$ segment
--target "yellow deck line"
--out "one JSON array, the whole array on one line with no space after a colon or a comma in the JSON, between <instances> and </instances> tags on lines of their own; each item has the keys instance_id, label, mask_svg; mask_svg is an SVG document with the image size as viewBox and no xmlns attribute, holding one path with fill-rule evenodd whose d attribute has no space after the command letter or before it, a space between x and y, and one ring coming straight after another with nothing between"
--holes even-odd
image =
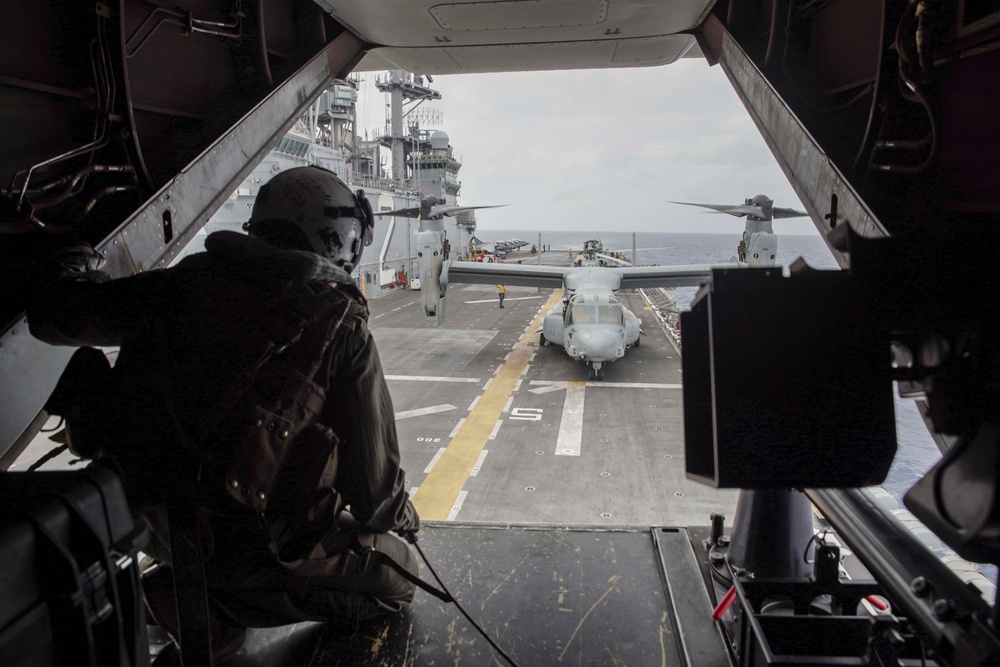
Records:
<instances>
[{"instance_id":1,"label":"yellow deck line","mask_svg":"<svg viewBox=\"0 0 1000 667\"><path fill-rule=\"evenodd\" d=\"M562 299L563 289L555 290L534 320L514 345L508 358L501 367L431 472L419 487L413 498L413 502L422 520L447 520L480 454L484 447L531 356L536 350L534 333L545 314Z\"/></svg>"}]
</instances>

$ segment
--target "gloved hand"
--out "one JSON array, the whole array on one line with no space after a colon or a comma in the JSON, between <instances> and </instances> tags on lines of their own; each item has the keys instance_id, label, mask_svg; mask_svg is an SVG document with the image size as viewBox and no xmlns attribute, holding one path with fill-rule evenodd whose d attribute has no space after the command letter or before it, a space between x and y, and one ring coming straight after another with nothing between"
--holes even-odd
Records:
<instances>
[{"instance_id":1,"label":"gloved hand","mask_svg":"<svg viewBox=\"0 0 1000 667\"><path fill-rule=\"evenodd\" d=\"M99 271L105 265L105 257L85 241L63 249L56 253L55 259L61 271L60 277L72 276Z\"/></svg>"},{"instance_id":2,"label":"gloved hand","mask_svg":"<svg viewBox=\"0 0 1000 667\"><path fill-rule=\"evenodd\" d=\"M416 534L420 527L420 521L419 516L411 500L407 498L404 508L404 517L397 521L397 527L392 531L411 544L415 544L416 540Z\"/></svg>"}]
</instances>

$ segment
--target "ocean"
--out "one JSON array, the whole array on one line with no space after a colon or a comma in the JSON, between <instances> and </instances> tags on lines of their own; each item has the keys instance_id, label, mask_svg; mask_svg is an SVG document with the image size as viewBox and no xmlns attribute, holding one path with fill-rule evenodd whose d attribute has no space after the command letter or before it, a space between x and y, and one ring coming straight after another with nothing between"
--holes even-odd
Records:
<instances>
[{"instance_id":1,"label":"ocean","mask_svg":"<svg viewBox=\"0 0 1000 667\"><path fill-rule=\"evenodd\" d=\"M928 432L912 400L899 398L897 393L895 401L898 451L883 488L899 501L912 484L940 459L940 451ZM693 234L636 232L637 263L642 264L693 264L726 262L736 255L736 248L742 234L742 229L732 234ZM837 265L819 235L779 235L777 263L786 267L801 256L814 269L838 269ZM585 240L599 238L606 249L624 251L626 258L631 259L632 232L585 232L541 231L541 243L555 250L581 249ZM533 244L538 244L539 230L476 230L476 236L485 241L519 238ZM672 291L680 309L687 309L699 288L678 288Z\"/></svg>"}]
</instances>

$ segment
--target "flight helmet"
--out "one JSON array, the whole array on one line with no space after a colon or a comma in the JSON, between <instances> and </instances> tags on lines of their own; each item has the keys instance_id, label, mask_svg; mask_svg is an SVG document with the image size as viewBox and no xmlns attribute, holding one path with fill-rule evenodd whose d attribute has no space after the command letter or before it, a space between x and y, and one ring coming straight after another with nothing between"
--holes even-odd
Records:
<instances>
[{"instance_id":1,"label":"flight helmet","mask_svg":"<svg viewBox=\"0 0 1000 667\"><path fill-rule=\"evenodd\" d=\"M374 220L372 209L362 190L353 191L333 172L316 166L305 166L282 171L259 189L250 219L243 227L248 234L281 248L314 252L350 272L359 264L364 247L371 244L373 238Z\"/></svg>"}]
</instances>

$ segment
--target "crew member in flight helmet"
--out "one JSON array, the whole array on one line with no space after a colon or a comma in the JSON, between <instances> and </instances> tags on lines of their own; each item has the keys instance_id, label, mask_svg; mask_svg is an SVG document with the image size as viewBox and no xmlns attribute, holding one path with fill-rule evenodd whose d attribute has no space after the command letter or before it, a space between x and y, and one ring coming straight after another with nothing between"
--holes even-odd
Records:
<instances>
[{"instance_id":1,"label":"crew member in flight helmet","mask_svg":"<svg viewBox=\"0 0 1000 667\"><path fill-rule=\"evenodd\" d=\"M353 192L333 172L311 166L282 171L260 189L245 234L218 231L206 237L205 252L189 255L174 267L111 281L95 270L58 279L28 310L33 335L56 345L121 346L115 366L103 382L76 392L102 398L89 404L91 418L102 422L100 442L80 446L120 473L133 511L145 517L155 537L149 551L169 566L165 516L196 504L203 539L214 651L237 648L245 628L341 618L355 621L401 610L413 598L414 586L401 573L415 576L419 570L409 545L391 533L408 534L419 529L419 518L405 491L392 404L368 321L368 305L350 275L373 236L373 212L362 191ZM143 582L153 615L171 632L177 629L168 567ZM285 436L285 458L259 456L261 443L273 448ZM286 396L288 383L266 380L303 376L300 395ZM272 483L249 495L241 495L248 479ZM96 268L94 251L77 266L81 270ZM266 399L287 409L279 414L268 412Z\"/></svg>"}]
</instances>

